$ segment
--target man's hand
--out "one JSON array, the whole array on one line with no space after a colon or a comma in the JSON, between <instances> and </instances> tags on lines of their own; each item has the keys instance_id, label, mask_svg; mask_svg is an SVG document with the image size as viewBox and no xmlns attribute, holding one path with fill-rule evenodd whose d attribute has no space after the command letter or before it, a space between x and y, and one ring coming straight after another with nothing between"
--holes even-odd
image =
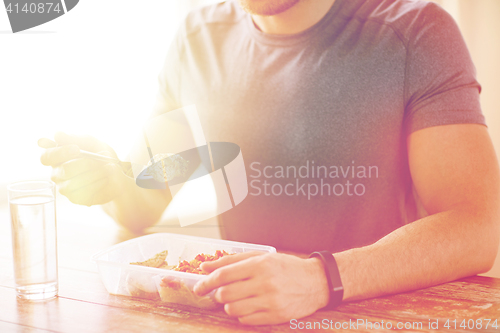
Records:
<instances>
[{"instance_id":1,"label":"man's hand","mask_svg":"<svg viewBox=\"0 0 500 333\"><path fill-rule=\"evenodd\" d=\"M58 146L53 148L49 148L45 150L40 159L43 165L54 167L51 178L58 186L59 192L67 197L73 203L90 206L109 202L122 193L124 183L130 181L124 174L119 166L115 164L98 161L86 158L79 158L80 149L117 158L116 154L112 148L93 137L89 136L80 136L70 135L60 132L55 134L55 140Z\"/></svg>"},{"instance_id":2,"label":"man's hand","mask_svg":"<svg viewBox=\"0 0 500 333\"><path fill-rule=\"evenodd\" d=\"M224 307L226 314L238 317L240 323L255 325L275 324L286 322L291 319L304 317L327 305L329 298L328 286L322 262L318 258L302 259L291 255L281 254L264 254L260 252L249 252L222 257L216 261L203 263L200 268L207 272L211 272L208 277L195 285L194 292L198 295L204 295L217 288L215 299L221 303L225 303Z\"/></svg>"}]
</instances>

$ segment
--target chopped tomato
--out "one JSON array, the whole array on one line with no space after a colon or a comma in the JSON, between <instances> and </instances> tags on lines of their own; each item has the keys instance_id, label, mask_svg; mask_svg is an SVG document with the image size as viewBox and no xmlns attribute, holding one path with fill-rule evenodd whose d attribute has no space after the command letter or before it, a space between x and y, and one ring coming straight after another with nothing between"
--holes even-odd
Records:
<instances>
[{"instance_id":1,"label":"chopped tomato","mask_svg":"<svg viewBox=\"0 0 500 333\"><path fill-rule=\"evenodd\" d=\"M180 264L172 269L175 271L179 271L191 273L196 274L200 274L204 275L208 274L204 272L198 267L202 264L201 263L209 261L214 261L226 255L230 255L225 251L217 250L215 255L199 254L194 259L189 262L185 260L179 263Z\"/></svg>"}]
</instances>

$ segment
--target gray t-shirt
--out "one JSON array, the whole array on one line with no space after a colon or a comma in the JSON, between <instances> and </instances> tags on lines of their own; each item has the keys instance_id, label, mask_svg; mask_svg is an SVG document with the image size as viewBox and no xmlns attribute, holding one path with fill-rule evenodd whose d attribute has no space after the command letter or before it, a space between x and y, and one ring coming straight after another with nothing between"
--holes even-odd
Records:
<instances>
[{"instance_id":1,"label":"gray t-shirt","mask_svg":"<svg viewBox=\"0 0 500 333\"><path fill-rule=\"evenodd\" d=\"M220 216L222 237L233 240L271 245L283 250L310 252L316 250L338 251L370 244L396 229L420 217L409 169L406 139L413 132L427 127L463 123L485 124L479 103L480 87L475 78L475 69L458 28L450 16L436 4L423 1L397 0L337 0L324 18L310 29L295 35L272 35L261 32L253 23L251 17L232 1L203 8L189 14L171 48L160 77L160 94L155 112L160 113L196 103L207 140L233 142L241 147L248 178L249 194L243 202Z\"/></svg>"}]
</instances>

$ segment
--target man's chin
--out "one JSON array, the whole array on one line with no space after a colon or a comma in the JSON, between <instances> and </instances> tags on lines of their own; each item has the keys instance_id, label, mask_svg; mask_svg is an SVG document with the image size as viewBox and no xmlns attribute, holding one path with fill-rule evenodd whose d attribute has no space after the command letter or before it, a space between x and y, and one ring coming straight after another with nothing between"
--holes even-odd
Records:
<instances>
[{"instance_id":1,"label":"man's chin","mask_svg":"<svg viewBox=\"0 0 500 333\"><path fill-rule=\"evenodd\" d=\"M238 0L241 7L247 12L252 15L267 16L271 16L276 15L282 13L286 11L298 3L301 0Z\"/></svg>"}]
</instances>

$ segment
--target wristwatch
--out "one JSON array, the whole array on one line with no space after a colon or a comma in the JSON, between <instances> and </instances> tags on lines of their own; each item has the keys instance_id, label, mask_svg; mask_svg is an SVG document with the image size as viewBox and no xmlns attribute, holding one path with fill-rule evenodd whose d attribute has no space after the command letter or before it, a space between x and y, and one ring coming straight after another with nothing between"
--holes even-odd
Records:
<instances>
[{"instance_id":1,"label":"wristwatch","mask_svg":"<svg viewBox=\"0 0 500 333\"><path fill-rule=\"evenodd\" d=\"M329 310L336 308L342 302L344 290L341 280L340 275L336 261L334 257L330 252L326 251L320 251L318 252L314 252L310 254L309 258L316 257L320 259L323 263L328 284L330 292L330 296L328 305L323 308Z\"/></svg>"}]
</instances>

